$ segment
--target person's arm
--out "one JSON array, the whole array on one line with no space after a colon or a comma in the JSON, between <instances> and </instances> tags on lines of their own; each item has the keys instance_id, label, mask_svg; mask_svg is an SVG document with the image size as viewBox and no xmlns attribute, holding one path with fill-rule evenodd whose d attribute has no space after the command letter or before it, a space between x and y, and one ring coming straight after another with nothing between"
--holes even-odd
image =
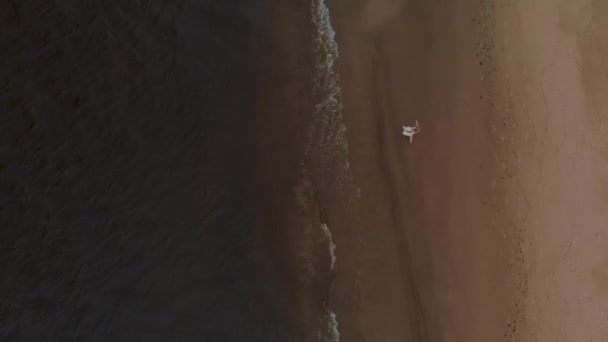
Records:
<instances>
[{"instance_id":1,"label":"person's arm","mask_svg":"<svg viewBox=\"0 0 608 342\"><path fill-rule=\"evenodd\" d=\"M413 135L411 135L409 136L410 140L410 145L412 143L413 139Z\"/></svg>"}]
</instances>

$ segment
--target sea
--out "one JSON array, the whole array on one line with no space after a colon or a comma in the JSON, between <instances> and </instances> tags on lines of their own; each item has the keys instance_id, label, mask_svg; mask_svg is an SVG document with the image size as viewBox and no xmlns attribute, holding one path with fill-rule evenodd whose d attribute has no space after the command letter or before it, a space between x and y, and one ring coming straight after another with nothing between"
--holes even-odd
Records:
<instances>
[{"instance_id":1,"label":"sea","mask_svg":"<svg viewBox=\"0 0 608 342\"><path fill-rule=\"evenodd\" d=\"M289 311L298 311L297 291L285 290L293 284L288 264L277 258L264 262L265 276L261 276L257 262L260 234L252 199L264 196L251 193L258 163L251 142L259 138L253 126L257 109L255 72L249 58L256 19L276 17L271 3L249 0L135 0L121 1L4 2L0 24L0 106L4 114L0 127L0 272L0 340L5 341L340 341L341 314L329 292L311 298L320 309L318 319L303 334L299 321L293 321ZM300 226L311 243L291 242L296 249L309 248L303 256L324 256L307 275L311 283L332 287L333 273L344 263L330 212L336 201L345 203L354 216L361 195L350 170L346 129L343 119L339 71L339 49L326 0L298 0L310 20L310 50L314 73L308 91L315 104L302 108L305 135L294 183L287 189L298 209Z\"/></svg>"}]
</instances>

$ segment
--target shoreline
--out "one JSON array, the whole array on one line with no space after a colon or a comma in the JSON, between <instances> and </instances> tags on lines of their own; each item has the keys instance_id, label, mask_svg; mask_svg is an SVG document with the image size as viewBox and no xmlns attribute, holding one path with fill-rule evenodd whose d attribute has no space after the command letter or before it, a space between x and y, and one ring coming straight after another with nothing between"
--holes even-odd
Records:
<instances>
[{"instance_id":1,"label":"shoreline","mask_svg":"<svg viewBox=\"0 0 608 342\"><path fill-rule=\"evenodd\" d=\"M259 52L259 56L268 60L266 67L260 68L263 78L265 69L274 70L277 77L258 90L260 115L255 121L258 138L256 143L258 191L266 193L258 205L258 225L265 228L259 237L260 251L276 249L265 256L259 264L268 263L270 259L281 259L282 273L294 304L289 315L300 341L317 341L318 334L326 334L327 341L349 340L347 335L343 337L337 329L349 324L343 320L345 314L339 313L337 318L333 305L341 299L331 294L335 272L341 272L343 265L341 246L335 246L330 239L337 227L348 225L350 210L347 205L350 187L347 169L343 174L346 147L344 143L339 89L335 89L338 76L332 66L336 53L332 48L331 27L324 27L329 19L323 8L314 9L312 1L274 6L271 16L277 20L268 22L266 29L273 42L268 42L269 50ZM272 53L283 57L275 59Z\"/></svg>"}]
</instances>

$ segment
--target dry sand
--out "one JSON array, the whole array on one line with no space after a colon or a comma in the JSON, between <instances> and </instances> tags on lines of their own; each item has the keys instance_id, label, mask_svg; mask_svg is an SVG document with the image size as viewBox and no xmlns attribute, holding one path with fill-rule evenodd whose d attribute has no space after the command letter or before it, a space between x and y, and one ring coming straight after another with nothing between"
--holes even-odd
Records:
<instances>
[{"instance_id":1,"label":"dry sand","mask_svg":"<svg viewBox=\"0 0 608 342\"><path fill-rule=\"evenodd\" d=\"M608 304L606 279L608 228L606 185L608 146L608 104L601 94L606 94L606 49L608 6L597 1L534 1L505 9L498 21L513 27L503 29L501 45L513 53L503 56L505 82L517 85L510 97L503 96L512 112L512 122L518 130L506 141L517 153L515 160L508 161L508 166L519 179L521 192L517 194L511 189L507 208L512 209L514 220L525 232L523 251L527 272L527 291L523 297L525 301L525 324L517 339L524 341L603 341L608 335Z\"/></svg>"},{"instance_id":2,"label":"dry sand","mask_svg":"<svg viewBox=\"0 0 608 342\"><path fill-rule=\"evenodd\" d=\"M455 1L451 4L416 1L380 0L336 1L330 3L338 36L345 117L355 178L362 192L358 323L348 323L341 328L346 341L355 340L355 334L366 341L398 341L419 340L442 341L600 341L607 335L608 276L606 196L607 149L606 51L608 6L596 1L530 1L516 5L503 1ZM401 123L412 123L417 118L423 129L410 146L399 133ZM346 246L345 233L337 233L336 245Z\"/></svg>"}]
</instances>

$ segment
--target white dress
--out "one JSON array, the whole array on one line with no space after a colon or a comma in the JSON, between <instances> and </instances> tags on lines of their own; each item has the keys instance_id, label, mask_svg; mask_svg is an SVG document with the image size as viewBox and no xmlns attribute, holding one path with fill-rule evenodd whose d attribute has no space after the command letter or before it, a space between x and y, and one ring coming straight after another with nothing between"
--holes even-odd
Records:
<instances>
[{"instance_id":1,"label":"white dress","mask_svg":"<svg viewBox=\"0 0 608 342\"><path fill-rule=\"evenodd\" d=\"M411 137L415 134L416 134L415 127L407 126L403 126L403 128L402 135L406 136Z\"/></svg>"},{"instance_id":2,"label":"white dress","mask_svg":"<svg viewBox=\"0 0 608 342\"><path fill-rule=\"evenodd\" d=\"M405 136L409 137L410 144L411 143L413 142L413 137L416 133L420 132L419 131L418 127L407 126L403 126L403 128L402 135Z\"/></svg>"}]
</instances>

